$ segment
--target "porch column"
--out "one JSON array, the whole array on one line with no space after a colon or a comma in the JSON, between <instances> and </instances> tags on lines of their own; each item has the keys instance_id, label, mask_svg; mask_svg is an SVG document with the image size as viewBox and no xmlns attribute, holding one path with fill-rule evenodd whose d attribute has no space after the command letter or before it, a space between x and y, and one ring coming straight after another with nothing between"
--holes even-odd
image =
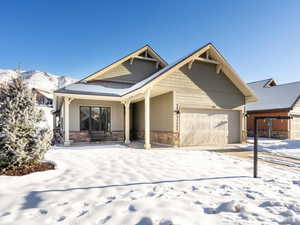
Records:
<instances>
[{"instance_id":1,"label":"porch column","mask_svg":"<svg viewBox=\"0 0 300 225\"><path fill-rule=\"evenodd\" d=\"M67 97L65 97L64 100L64 144L65 146L69 146L70 145L69 134L69 105L72 100L71 98Z\"/></svg>"},{"instance_id":2,"label":"porch column","mask_svg":"<svg viewBox=\"0 0 300 225\"><path fill-rule=\"evenodd\" d=\"M149 149L151 148L150 139L150 89L148 89L145 93L145 130L144 134L145 142L145 146L144 144L145 149Z\"/></svg>"},{"instance_id":3,"label":"porch column","mask_svg":"<svg viewBox=\"0 0 300 225\"><path fill-rule=\"evenodd\" d=\"M125 144L129 144L130 142L130 102L128 101L129 102L125 102L124 106L125 104Z\"/></svg>"}]
</instances>

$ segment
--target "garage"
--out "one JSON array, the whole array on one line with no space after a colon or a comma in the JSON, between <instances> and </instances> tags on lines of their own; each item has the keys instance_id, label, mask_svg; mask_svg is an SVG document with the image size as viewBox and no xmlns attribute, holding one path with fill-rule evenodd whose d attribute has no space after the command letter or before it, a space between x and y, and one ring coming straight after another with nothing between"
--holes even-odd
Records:
<instances>
[{"instance_id":1,"label":"garage","mask_svg":"<svg viewBox=\"0 0 300 225\"><path fill-rule=\"evenodd\" d=\"M240 111L228 110L221 110L201 109L197 109L187 108L181 110L180 119L180 141L182 146L212 145L220 145L232 143L240 143Z\"/></svg>"},{"instance_id":2,"label":"garage","mask_svg":"<svg viewBox=\"0 0 300 225\"><path fill-rule=\"evenodd\" d=\"M292 139L300 139L300 115L293 115L293 119L291 121L291 127Z\"/></svg>"}]
</instances>

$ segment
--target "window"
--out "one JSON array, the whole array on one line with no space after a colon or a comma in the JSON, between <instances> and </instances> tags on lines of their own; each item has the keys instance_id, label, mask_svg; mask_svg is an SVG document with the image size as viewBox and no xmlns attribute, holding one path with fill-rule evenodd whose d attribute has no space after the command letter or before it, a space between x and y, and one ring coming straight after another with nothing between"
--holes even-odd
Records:
<instances>
[{"instance_id":1,"label":"window","mask_svg":"<svg viewBox=\"0 0 300 225\"><path fill-rule=\"evenodd\" d=\"M106 132L110 132L111 130L111 109L110 107L106 107L86 106L81 106L80 109L80 130L101 131Z\"/></svg>"}]
</instances>

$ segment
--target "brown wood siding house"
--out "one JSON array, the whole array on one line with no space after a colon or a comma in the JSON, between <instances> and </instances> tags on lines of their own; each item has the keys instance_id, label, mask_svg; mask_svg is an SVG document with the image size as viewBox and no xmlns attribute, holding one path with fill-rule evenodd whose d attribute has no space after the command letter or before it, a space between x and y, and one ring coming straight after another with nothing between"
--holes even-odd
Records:
<instances>
[{"instance_id":1,"label":"brown wood siding house","mask_svg":"<svg viewBox=\"0 0 300 225\"><path fill-rule=\"evenodd\" d=\"M292 116L293 119L289 120L272 119L260 120L258 122L258 135L262 137L276 138L283 139L300 139L300 98L299 100L300 92L300 82L296 82L285 84L278 85L273 79L268 79L254 82L248 84L254 91L258 97L258 101L254 103L247 104L247 128L248 136L253 136L254 130L254 118L260 116Z\"/></svg>"}]
</instances>

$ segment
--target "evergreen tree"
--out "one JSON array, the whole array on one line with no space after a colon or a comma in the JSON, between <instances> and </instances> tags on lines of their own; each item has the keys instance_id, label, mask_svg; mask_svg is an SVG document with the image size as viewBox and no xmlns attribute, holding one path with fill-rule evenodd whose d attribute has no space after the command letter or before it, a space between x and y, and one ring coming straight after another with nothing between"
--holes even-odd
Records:
<instances>
[{"instance_id":1,"label":"evergreen tree","mask_svg":"<svg viewBox=\"0 0 300 225\"><path fill-rule=\"evenodd\" d=\"M45 128L41 128L40 123L43 119L43 112L37 109L35 102L35 96L20 77L14 79L5 87L0 90L0 170L13 169L20 167L25 167L33 163L37 162L43 158L50 145L51 133L49 129Z\"/></svg>"}]
</instances>

